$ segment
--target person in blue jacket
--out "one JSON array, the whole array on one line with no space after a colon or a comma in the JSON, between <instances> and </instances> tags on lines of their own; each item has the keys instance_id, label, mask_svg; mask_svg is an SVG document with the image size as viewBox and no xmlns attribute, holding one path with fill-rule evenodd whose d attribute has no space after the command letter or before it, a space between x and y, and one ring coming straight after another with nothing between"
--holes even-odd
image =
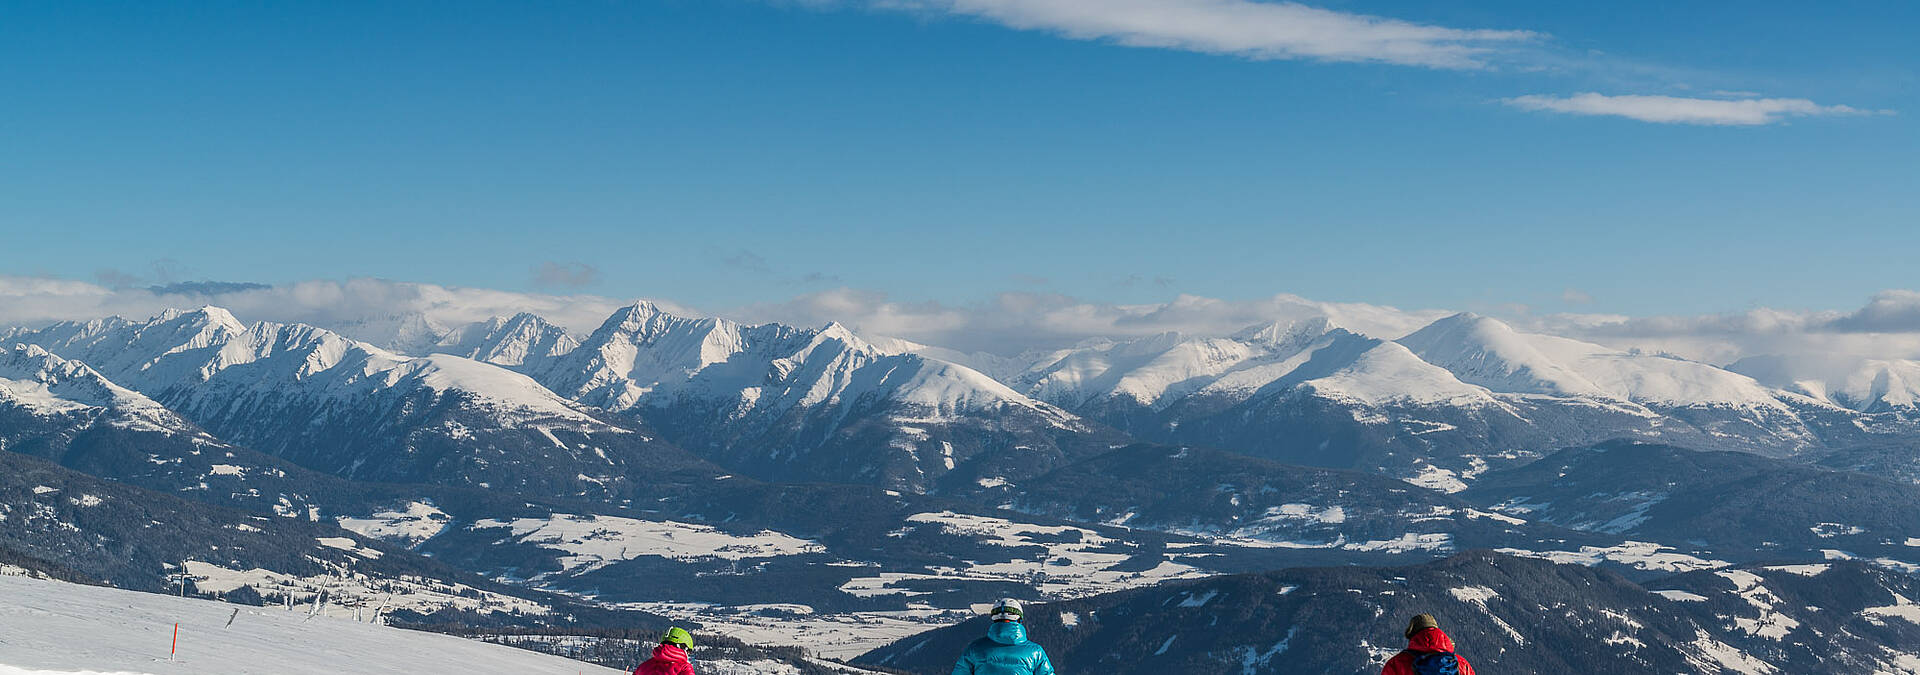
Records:
<instances>
[{"instance_id":1,"label":"person in blue jacket","mask_svg":"<svg viewBox=\"0 0 1920 675\"><path fill-rule=\"evenodd\" d=\"M1025 628L1020 622L1023 612L1019 602L1012 599L1003 599L995 604L990 614L992 621L985 636L974 641L967 647L954 667L953 675L1053 675L1055 671L1044 649L1039 645L1028 641Z\"/></svg>"}]
</instances>

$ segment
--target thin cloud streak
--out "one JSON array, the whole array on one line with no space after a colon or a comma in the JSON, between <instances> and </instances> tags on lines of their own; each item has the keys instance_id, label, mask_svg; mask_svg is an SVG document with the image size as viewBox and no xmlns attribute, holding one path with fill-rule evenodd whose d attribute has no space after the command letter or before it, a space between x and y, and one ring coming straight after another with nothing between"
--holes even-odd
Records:
<instances>
[{"instance_id":1,"label":"thin cloud streak","mask_svg":"<svg viewBox=\"0 0 1920 675\"><path fill-rule=\"evenodd\" d=\"M590 332L616 309L632 300L582 294L541 294L391 281L381 279L315 280L270 286L206 282L147 288L112 288L87 282L35 277L0 276L0 327L34 327L58 321L95 319L113 315L142 320L167 309L217 305L231 310L245 321L301 322L323 327L377 323L395 317L417 313L430 323L447 328L524 311L538 314L574 332ZM682 305L660 302L674 311L693 313Z\"/></svg>"},{"instance_id":2,"label":"thin cloud streak","mask_svg":"<svg viewBox=\"0 0 1920 675\"><path fill-rule=\"evenodd\" d=\"M1610 95L1588 92L1565 97L1529 95L1503 99L1502 103L1521 110L1591 116L1613 116L1654 123L1729 126L1756 126L1774 124L1796 117L1865 115L1876 113L1844 105L1822 105L1806 99L1782 98L1715 99L1649 95Z\"/></svg>"},{"instance_id":3,"label":"thin cloud streak","mask_svg":"<svg viewBox=\"0 0 1920 675\"><path fill-rule=\"evenodd\" d=\"M1249 0L872 0L871 7L971 17L991 21L1014 29L1053 32L1072 39L1106 41L1125 46L1163 48L1264 60L1301 59L1339 62L1370 62L1448 69L1486 68L1491 53L1540 38L1540 34L1522 30L1461 29L1323 9L1290 2L1256 2Z\"/></svg>"},{"instance_id":4,"label":"thin cloud streak","mask_svg":"<svg viewBox=\"0 0 1920 675\"><path fill-rule=\"evenodd\" d=\"M1257 60L1301 60L1374 63L1456 70L1487 69L1497 64L1518 72L1579 74L1612 81L1620 88L1670 90L1697 79L1723 79L1699 70L1640 63L1614 56L1570 52L1543 33L1520 29L1457 28L1320 8L1292 2L1236 0L768 0L777 3L819 8L849 6L978 19L1018 30L1047 32L1069 39L1232 56ZM1736 89L1714 89L1712 98L1641 94L1608 95L1592 92L1563 96L1535 94L1496 99L1500 103L1523 110L1589 116L1612 116L1652 123L1716 126L1764 126L1799 117L1893 114L1845 105L1826 105L1802 98L1775 98Z\"/></svg>"}]
</instances>

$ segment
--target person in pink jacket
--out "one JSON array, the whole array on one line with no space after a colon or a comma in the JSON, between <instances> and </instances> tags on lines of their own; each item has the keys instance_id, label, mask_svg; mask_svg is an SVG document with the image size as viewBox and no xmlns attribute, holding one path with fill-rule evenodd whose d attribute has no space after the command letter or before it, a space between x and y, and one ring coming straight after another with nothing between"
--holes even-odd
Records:
<instances>
[{"instance_id":1,"label":"person in pink jacket","mask_svg":"<svg viewBox=\"0 0 1920 675\"><path fill-rule=\"evenodd\" d=\"M633 675L695 675L688 652L693 646L690 633L680 627L672 627L665 633L660 644L653 650L652 657L641 664L633 671Z\"/></svg>"}]
</instances>

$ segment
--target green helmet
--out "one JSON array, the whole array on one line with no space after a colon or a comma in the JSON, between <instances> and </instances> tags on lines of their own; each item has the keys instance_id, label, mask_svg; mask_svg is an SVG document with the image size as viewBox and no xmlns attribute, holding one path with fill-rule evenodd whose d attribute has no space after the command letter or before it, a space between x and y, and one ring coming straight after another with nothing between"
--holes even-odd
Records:
<instances>
[{"instance_id":1,"label":"green helmet","mask_svg":"<svg viewBox=\"0 0 1920 675\"><path fill-rule=\"evenodd\" d=\"M671 627L666 632L660 641L664 644L671 644L680 646L684 648L692 648L693 642L689 632L679 627Z\"/></svg>"}]
</instances>

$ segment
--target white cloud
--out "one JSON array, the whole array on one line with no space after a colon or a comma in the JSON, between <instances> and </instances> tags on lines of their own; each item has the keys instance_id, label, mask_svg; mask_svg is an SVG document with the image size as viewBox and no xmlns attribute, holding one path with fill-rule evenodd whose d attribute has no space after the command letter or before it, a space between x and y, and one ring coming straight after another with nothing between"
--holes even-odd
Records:
<instances>
[{"instance_id":1,"label":"white cloud","mask_svg":"<svg viewBox=\"0 0 1920 675\"><path fill-rule=\"evenodd\" d=\"M1060 347L1092 338L1130 338L1172 332L1204 336L1228 335L1255 324L1324 316L1338 326L1381 338L1396 338L1453 313L1455 309L1406 309L1363 303L1326 303L1286 294L1239 302L1183 294L1166 303L1125 305L1092 302L1061 295L1038 293L1004 293L983 304L899 303L880 292L842 288L724 313L734 319L808 325L839 321L869 335L890 336L966 352L983 351L1008 355L1027 349ZM1793 311L1762 308L1738 313L1642 317L1586 313L1532 314L1523 306L1495 307L1485 310L1524 331L1552 334L1616 347L1668 353L1721 365L1754 355L1842 354L1886 358L1920 359L1920 291L1884 291L1859 310ZM1585 293L1573 289L1569 301L1585 299Z\"/></svg>"},{"instance_id":2,"label":"white cloud","mask_svg":"<svg viewBox=\"0 0 1920 675\"><path fill-rule=\"evenodd\" d=\"M226 307L245 321L301 322L326 327L360 324L379 325L386 319L416 313L446 328L523 311L533 312L577 332L586 332L598 326L606 317L629 300L590 295L538 294L370 279L318 280L271 286L240 284L177 284L168 287L116 289L85 282L34 277L0 276L0 326L36 326L60 320L82 320L116 315L132 318L147 318L167 308L187 308L210 304ZM688 311L675 304L661 303L678 311Z\"/></svg>"},{"instance_id":3,"label":"white cloud","mask_svg":"<svg viewBox=\"0 0 1920 675\"><path fill-rule=\"evenodd\" d=\"M1525 110L1595 116L1617 116L1646 122L1705 125L1753 126L1777 123L1793 117L1873 114L1868 111L1844 105L1822 105L1806 99L1771 98L1716 99L1645 95L1624 95L1612 96L1589 92L1565 97L1527 95L1502 100L1508 105Z\"/></svg>"},{"instance_id":4,"label":"white cloud","mask_svg":"<svg viewBox=\"0 0 1920 675\"><path fill-rule=\"evenodd\" d=\"M1737 313L1644 317L1568 314L1535 317L1519 323L1523 328L1625 348L1630 347L1666 352L1721 365L1755 355L1847 355L1880 358L1920 359L1920 291L1888 290L1875 295L1866 306L1854 311L1789 311L1763 308Z\"/></svg>"},{"instance_id":5,"label":"white cloud","mask_svg":"<svg viewBox=\"0 0 1920 675\"><path fill-rule=\"evenodd\" d=\"M1535 33L1518 30L1460 29L1317 8L1290 2L1258 2L1250 0L869 0L870 6L976 17L1017 29L1055 32L1073 39L1104 40L1128 46L1164 48L1258 59L1303 59L1350 62L1373 62L1441 68L1482 68L1490 52L1539 37Z\"/></svg>"},{"instance_id":6,"label":"white cloud","mask_svg":"<svg viewBox=\"0 0 1920 675\"><path fill-rule=\"evenodd\" d=\"M991 302L969 305L897 302L880 292L843 288L800 296L789 301L751 306L727 313L730 317L748 321L775 321L797 325L817 325L836 320L866 334L896 337L967 352L980 351L1009 354L1028 349L1057 348L1092 338L1128 338L1171 332L1205 336L1226 335L1257 324L1325 316L1340 326L1375 336L1398 337L1452 312L1445 310L1407 310L1359 303L1325 303L1285 294L1255 300L1231 301L1182 294L1168 303L1127 305L1090 302L1056 294L1018 292L999 294Z\"/></svg>"},{"instance_id":7,"label":"white cloud","mask_svg":"<svg viewBox=\"0 0 1920 675\"><path fill-rule=\"evenodd\" d=\"M1253 325L1323 316L1339 326L1381 338L1396 338L1454 312L1450 309L1407 310L1375 304L1321 302L1286 294L1251 300L1224 300L1183 294L1166 303L1124 305L1094 302L1062 295L1027 292L1003 293L983 303L899 302L880 292L841 288L718 312L705 312L665 300L652 300L669 311L686 316L717 315L744 321L817 326L836 320L871 336L895 337L966 352L982 351L1010 355L1028 349L1057 348L1089 339L1139 337L1171 332L1202 336L1227 335ZM444 328L524 311L535 313L584 336L631 299L582 294L540 294L369 279L319 280L263 287L245 284L183 283L151 288L110 288L96 283L39 277L0 276L0 326L36 327L59 320L83 320L115 315L144 319L166 309L213 304L229 308L244 321L307 322L377 342L389 337L397 318L415 313ZM1520 330L1558 335L1618 347L1664 352L1722 365L1750 356L1822 354L1920 360L1920 291L1889 289L1856 310L1794 311L1759 309L1736 313L1640 317L1580 313L1533 314L1517 309L1493 312Z\"/></svg>"},{"instance_id":8,"label":"white cloud","mask_svg":"<svg viewBox=\"0 0 1920 675\"><path fill-rule=\"evenodd\" d=\"M1920 291L1906 290L1887 290L1876 295L1867 306L1857 311L1830 321L1830 325L1836 330L1865 333L1888 332L1920 332Z\"/></svg>"}]
</instances>

